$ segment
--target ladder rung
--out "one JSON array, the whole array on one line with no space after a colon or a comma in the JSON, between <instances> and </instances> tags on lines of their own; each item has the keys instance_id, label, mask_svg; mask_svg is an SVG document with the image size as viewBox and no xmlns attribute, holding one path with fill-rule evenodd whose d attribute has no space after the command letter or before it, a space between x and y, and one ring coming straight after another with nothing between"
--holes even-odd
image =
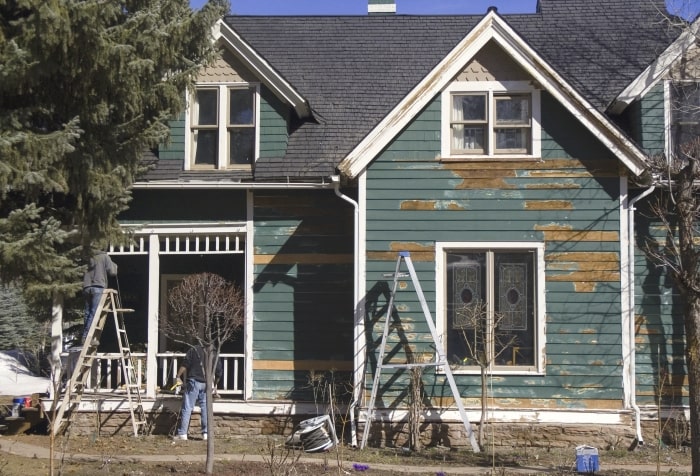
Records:
<instances>
[{"instance_id":1,"label":"ladder rung","mask_svg":"<svg viewBox=\"0 0 700 476\"><path fill-rule=\"evenodd\" d=\"M382 364L378 367L385 368L406 368L427 367L442 366L447 364L444 362L430 362L428 363L414 363L392 364Z\"/></svg>"},{"instance_id":2,"label":"ladder rung","mask_svg":"<svg viewBox=\"0 0 700 476\"><path fill-rule=\"evenodd\" d=\"M135 310L134 309L126 308L117 308L113 311L124 313L128 313L135 312Z\"/></svg>"}]
</instances>

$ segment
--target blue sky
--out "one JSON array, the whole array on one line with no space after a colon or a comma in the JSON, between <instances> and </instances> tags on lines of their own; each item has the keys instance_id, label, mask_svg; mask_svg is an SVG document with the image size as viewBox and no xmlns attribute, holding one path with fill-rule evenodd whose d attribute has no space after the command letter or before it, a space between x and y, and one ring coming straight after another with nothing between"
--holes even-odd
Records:
<instances>
[{"instance_id":1,"label":"blue sky","mask_svg":"<svg viewBox=\"0 0 700 476\"><path fill-rule=\"evenodd\" d=\"M367 0L230 0L232 7L232 13L243 15L362 15L367 13ZM398 14L482 14L486 12L488 7L492 5L498 8L499 13L523 13L534 12L536 0L396 0ZM694 18L700 11L700 0L666 0L667 7L671 11L687 18ZM190 0L193 8L199 8L207 0Z\"/></svg>"}]
</instances>

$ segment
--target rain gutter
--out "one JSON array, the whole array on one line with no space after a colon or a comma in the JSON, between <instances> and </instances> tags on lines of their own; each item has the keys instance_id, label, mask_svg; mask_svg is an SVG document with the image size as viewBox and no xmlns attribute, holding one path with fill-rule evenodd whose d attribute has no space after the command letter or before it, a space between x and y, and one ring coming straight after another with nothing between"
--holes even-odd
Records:
<instances>
[{"instance_id":1,"label":"rain gutter","mask_svg":"<svg viewBox=\"0 0 700 476\"><path fill-rule=\"evenodd\" d=\"M357 436L355 416L355 409L359 403L362 379L361 375L358 375L359 369L363 368L360 355L364 348L364 342L360 340L364 338L364 334L358 325L359 320L361 319L359 307L359 220L359 206L358 202L340 192L340 177L336 175L331 177L336 195L352 205L354 210L354 254L353 264L354 268L353 275L354 282L353 289L353 315L355 316L353 330L354 328L354 346L353 399L348 410L350 419L351 439L351 445L357 448Z\"/></svg>"}]
</instances>

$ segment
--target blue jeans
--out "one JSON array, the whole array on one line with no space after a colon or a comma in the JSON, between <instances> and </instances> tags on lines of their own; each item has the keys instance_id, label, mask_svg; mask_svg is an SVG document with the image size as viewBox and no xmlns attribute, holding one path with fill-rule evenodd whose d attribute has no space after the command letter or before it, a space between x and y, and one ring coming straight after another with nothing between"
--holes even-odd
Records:
<instances>
[{"instance_id":1,"label":"blue jeans","mask_svg":"<svg viewBox=\"0 0 700 476\"><path fill-rule=\"evenodd\" d=\"M201 409L201 433L206 435L208 431L207 426L206 395L206 383L191 379L187 379L185 383L180 419L177 431L177 435L187 435L191 414L196 403Z\"/></svg>"},{"instance_id":2,"label":"blue jeans","mask_svg":"<svg viewBox=\"0 0 700 476\"><path fill-rule=\"evenodd\" d=\"M98 306L104 289L98 286L90 286L83 289L83 293L85 298L85 312L84 329L82 337L83 342L84 342L95 315Z\"/></svg>"}]
</instances>

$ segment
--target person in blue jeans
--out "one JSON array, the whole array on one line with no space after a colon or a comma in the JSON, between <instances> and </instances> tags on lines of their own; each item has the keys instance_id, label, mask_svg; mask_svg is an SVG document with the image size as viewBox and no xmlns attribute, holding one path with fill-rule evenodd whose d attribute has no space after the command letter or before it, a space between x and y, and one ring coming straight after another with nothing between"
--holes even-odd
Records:
<instances>
[{"instance_id":1,"label":"person in blue jeans","mask_svg":"<svg viewBox=\"0 0 700 476\"><path fill-rule=\"evenodd\" d=\"M177 432L173 439L180 440L187 440L188 431L191 415L195 405L199 405L201 412L201 432L203 441L208 439L208 419L206 409L206 381L204 367L204 361L205 353L201 344L190 348L186 354L182 364L179 368L176 377L179 382L184 382L181 411ZM215 371L214 387L215 389L223 371L223 366L221 361L217 357L215 365Z\"/></svg>"},{"instance_id":2,"label":"person in blue jeans","mask_svg":"<svg viewBox=\"0 0 700 476\"><path fill-rule=\"evenodd\" d=\"M82 336L82 342L84 343L98 306L104 289L108 283L108 277L117 275L117 266L111 259L108 254L102 251L99 251L90 258L88 266L83 278L83 292L85 300L85 307L84 328ZM98 345L99 341L95 338L89 345Z\"/></svg>"}]
</instances>

